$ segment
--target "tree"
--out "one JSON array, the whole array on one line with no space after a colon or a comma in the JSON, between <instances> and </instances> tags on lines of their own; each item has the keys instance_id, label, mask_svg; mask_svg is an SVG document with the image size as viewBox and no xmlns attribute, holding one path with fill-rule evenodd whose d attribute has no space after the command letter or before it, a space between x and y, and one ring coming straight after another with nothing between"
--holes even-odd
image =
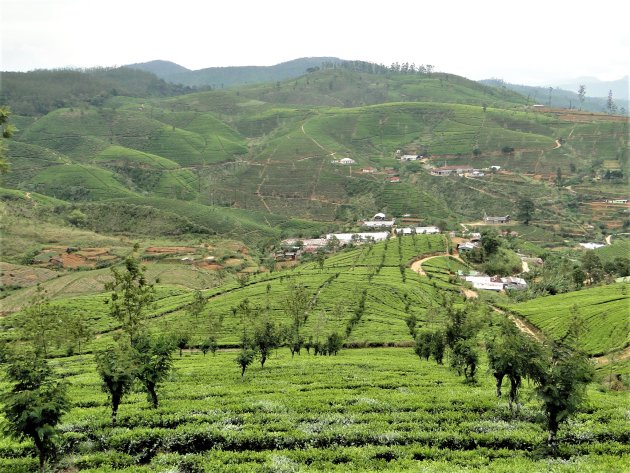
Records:
<instances>
[{"instance_id":1,"label":"tree","mask_svg":"<svg viewBox=\"0 0 630 473\"><path fill-rule=\"evenodd\" d=\"M48 347L51 340L57 337L61 320L61 312L56 308L51 306L45 292L39 284L36 293L32 299L29 306L24 310L20 319L20 326L23 338L31 344L37 356L48 357Z\"/></svg>"},{"instance_id":2,"label":"tree","mask_svg":"<svg viewBox=\"0 0 630 473\"><path fill-rule=\"evenodd\" d=\"M578 89L578 96L580 104L580 111L585 99L585 93L586 89L585 85L580 85Z\"/></svg>"},{"instance_id":3,"label":"tree","mask_svg":"<svg viewBox=\"0 0 630 473\"><path fill-rule=\"evenodd\" d=\"M203 312L207 305L208 301L200 290L195 290L193 297L193 300L187 309L187 314L193 318L198 319L199 315Z\"/></svg>"},{"instance_id":4,"label":"tree","mask_svg":"<svg viewBox=\"0 0 630 473\"><path fill-rule=\"evenodd\" d=\"M612 114L615 107L614 106L613 95L612 90L609 90L606 106L609 114Z\"/></svg>"},{"instance_id":5,"label":"tree","mask_svg":"<svg viewBox=\"0 0 630 473\"><path fill-rule=\"evenodd\" d=\"M442 364L446 346L445 336L443 332L437 329L432 335L431 342L431 354L435 360L438 364Z\"/></svg>"},{"instance_id":6,"label":"tree","mask_svg":"<svg viewBox=\"0 0 630 473\"><path fill-rule=\"evenodd\" d=\"M242 329L240 340L241 349L235 360L237 364L241 367L241 380L244 380L244 375L246 370L253 361L256 355L256 350L253 349L253 343L249 331L249 327L254 321L254 316L258 313L256 309L252 307L248 299L246 298L236 307L232 308L233 316L239 314L240 322Z\"/></svg>"},{"instance_id":7,"label":"tree","mask_svg":"<svg viewBox=\"0 0 630 473\"><path fill-rule=\"evenodd\" d=\"M561 187L562 183L562 171L560 167L558 167L556 171L556 177L555 182L557 187Z\"/></svg>"},{"instance_id":8,"label":"tree","mask_svg":"<svg viewBox=\"0 0 630 473\"><path fill-rule=\"evenodd\" d=\"M431 355L431 350L432 338L433 334L429 331L423 330L416 336L415 352L420 358L424 358L427 362Z\"/></svg>"},{"instance_id":9,"label":"tree","mask_svg":"<svg viewBox=\"0 0 630 473\"><path fill-rule=\"evenodd\" d=\"M460 340L456 342L451 355L451 367L455 369L460 375L463 373L467 382L475 382L476 368L479 362L476 347L473 339L467 339L465 340Z\"/></svg>"},{"instance_id":10,"label":"tree","mask_svg":"<svg viewBox=\"0 0 630 473\"><path fill-rule=\"evenodd\" d=\"M299 353L303 345L304 339L301 334L301 330L307 319L310 306L310 295L303 284L294 284L289 287L284 301L285 311L291 319L291 324L289 338L289 347L293 357L296 352Z\"/></svg>"},{"instance_id":11,"label":"tree","mask_svg":"<svg viewBox=\"0 0 630 473\"><path fill-rule=\"evenodd\" d=\"M113 345L102 351L96 353L95 358L98 373L102 382L102 389L108 395L111 405L112 411L111 418L113 427L117 422L117 415L119 406L125 394L131 389L135 374L135 370L133 365L131 349L124 344L118 343L117 345Z\"/></svg>"},{"instance_id":12,"label":"tree","mask_svg":"<svg viewBox=\"0 0 630 473\"><path fill-rule=\"evenodd\" d=\"M64 413L68 411L70 406L65 383L56 380L53 372L45 360L33 352L16 356L9 361L6 371L6 376L11 388L0 395L0 405L6 421L4 428L5 433L17 439L29 438L34 442L39 454L39 471L44 473L46 461L54 456L55 448L54 439L56 435L56 427Z\"/></svg>"},{"instance_id":13,"label":"tree","mask_svg":"<svg viewBox=\"0 0 630 473\"><path fill-rule=\"evenodd\" d=\"M9 122L9 117L11 113L9 107L4 106L0 106L0 128L2 132L2 139L0 139L0 174L4 174L9 170L9 166L6 158L7 148L5 140L10 138L14 134L15 129Z\"/></svg>"},{"instance_id":14,"label":"tree","mask_svg":"<svg viewBox=\"0 0 630 473\"><path fill-rule=\"evenodd\" d=\"M72 313L68 312L68 313L61 314L62 324L67 329L68 344L69 342L68 351L73 353L75 342L78 346L78 354L82 354L82 343L86 343L93 337L93 332L86 318L86 314L82 312L78 312Z\"/></svg>"},{"instance_id":15,"label":"tree","mask_svg":"<svg viewBox=\"0 0 630 473\"><path fill-rule=\"evenodd\" d=\"M272 319L265 313L261 320L255 325L252 340L252 348L258 353L260 357L261 368L264 368L264 365L271 352L280 345L281 339L281 334Z\"/></svg>"},{"instance_id":16,"label":"tree","mask_svg":"<svg viewBox=\"0 0 630 473\"><path fill-rule=\"evenodd\" d=\"M510 382L509 405L510 410L519 407L518 400L519 390L523 379L532 376L536 364L540 358L540 347L536 341L520 333L518 329L511 321L504 319L501 324L499 335L486 343L489 368L496 380L496 397L501 397L503 380L506 376Z\"/></svg>"},{"instance_id":17,"label":"tree","mask_svg":"<svg viewBox=\"0 0 630 473\"><path fill-rule=\"evenodd\" d=\"M531 220L532 220L535 209L535 204L531 199L527 198L520 198L518 205L518 211L517 218L523 222L523 224L528 225Z\"/></svg>"},{"instance_id":18,"label":"tree","mask_svg":"<svg viewBox=\"0 0 630 473\"><path fill-rule=\"evenodd\" d=\"M593 366L587 356L569 343L554 342L545 352L541 362L534 371L532 376L536 385L536 393L542 402L542 406L545 416L548 433L547 445L555 452L557 448L557 434L560 424L567 421L570 416L577 411L584 398L587 384L592 381L594 374Z\"/></svg>"},{"instance_id":19,"label":"tree","mask_svg":"<svg viewBox=\"0 0 630 473\"><path fill-rule=\"evenodd\" d=\"M483 254L484 260L493 255L497 252L501 245L501 243L499 240L497 232L494 230L483 230L481 233L481 246L483 250Z\"/></svg>"},{"instance_id":20,"label":"tree","mask_svg":"<svg viewBox=\"0 0 630 473\"><path fill-rule=\"evenodd\" d=\"M112 292L109 302L110 306L110 315L120 322L132 345L144 325L145 311L153 307L155 294L154 285L147 282L144 271L137 258L131 256L125 259L125 271L120 271L116 268L112 268L112 273L114 280L105 284L105 289Z\"/></svg>"},{"instance_id":21,"label":"tree","mask_svg":"<svg viewBox=\"0 0 630 473\"><path fill-rule=\"evenodd\" d=\"M216 354L218 347L217 341L215 336L210 336L207 338L201 343L200 348L204 356L206 355L209 350L213 355Z\"/></svg>"},{"instance_id":22,"label":"tree","mask_svg":"<svg viewBox=\"0 0 630 473\"><path fill-rule=\"evenodd\" d=\"M603 274L603 265L600 258L597 253L592 250L587 250L581 259L581 267L585 274L589 283L592 284L601 281Z\"/></svg>"},{"instance_id":23,"label":"tree","mask_svg":"<svg viewBox=\"0 0 630 473\"><path fill-rule=\"evenodd\" d=\"M157 388L168 376L172 370L173 366L173 354L174 346L173 341L164 336L153 338L147 335L142 335L136 342L134 354L135 370L137 379L141 382L150 398L153 408L157 408L159 403L157 393Z\"/></svg>"},{"instance_id":24,"label":"tree","mask_svg":"<svg viewBox=\"0 0 630 473\"><path fill-rule=\"evenodd\" d=\"M188 328L182 328L175 336L175 343L179 351L179 355L181 358L183 354L183 350L189 347L191 336Z\"/></svg>"},{"instance_id":25,"label":"tree","mask_svg":"<svg viewBox=\"0 0 630 473\"><path fill-rule=\"evenodd\" d=\"M343 340L341 335L336 332L332 332L334 333L329 334L327 338L327 342L326 347L329 355L337 355L338 351L342 348L343 344Z\"/></svg>"},{"instance_id":26,"label":"tree","mask_svg":"<svg viewBox=\"0 0 630 473\"><path fill-rule=\"evenodd\" d=\"M253 349L247 347L243 347L237 356L236 360L237 364L241 367L241 380L244 380L244 375L247 368L253 361L255 357L256 353Z\"/></svg>"}]
</instances>

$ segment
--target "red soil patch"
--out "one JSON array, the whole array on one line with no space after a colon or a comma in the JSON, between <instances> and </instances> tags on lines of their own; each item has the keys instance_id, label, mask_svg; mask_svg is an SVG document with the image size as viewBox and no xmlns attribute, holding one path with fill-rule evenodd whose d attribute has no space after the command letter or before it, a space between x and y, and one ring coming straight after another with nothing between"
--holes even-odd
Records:
<instances>
[{"instance_id":1,"label":"red soil patch","mask_svg":"<svg viewBox=\"0 0 630 473\"><path fill-rule=\"evenodd\" d=\"M206 270L210 270L217 271L223 268L221 265L214 263L201 263L195 265L198 267Z\"/></svg>"},{"instance_id":2,"label":"red soil patch","mask_svg":"<svg viewBox=\"0 0 630 473\"><path fill-rule=\"evenodd\" d=\"M51 263L55 262L59 262L64 268L75 269L81 267L95 267L95 261L92 261L77 253L63 253L52 259L51 258Z\"/></svg>"}]
</instances>

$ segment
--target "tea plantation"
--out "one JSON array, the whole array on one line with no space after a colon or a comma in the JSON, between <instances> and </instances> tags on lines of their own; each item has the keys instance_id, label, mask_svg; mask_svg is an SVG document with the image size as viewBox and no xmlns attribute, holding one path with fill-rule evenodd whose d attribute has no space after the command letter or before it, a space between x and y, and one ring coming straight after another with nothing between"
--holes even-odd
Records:
<instances>
[{"instance_id":1,"label":"tea plantation","mask_svg":"<svg viewBox=\"0 0 630 473\"><path fill-rule=\"evenodd\" d=\"M108 315L107 294L91 294L52 301L57 308L86 316L97 336L82 349L87 354L64 356L65 346L51 344L53 370L67 382L71 407L59 426L57 471L116 472L203 472L372 471L621 472L630 468L630 430L627 391L610 388L609 365L602 365L581 409L560 429L558 454L549 456L544 447L547 433L541 422L543 414L532 383L525 382L521 390L521 408L516 411L509 410L506 398L496 398L494 382L482 354L476 383L465 382L449 365L422 360L415 354L407 320L414 315L417 329L443 327L444 294L459 306L464 303L450 273L465 266L459 261L439 256L424 263L425 277L409 270L408 262L426 255L447 253L448 241L442 235L412 235L331 254L321 262L306 263L289 270L260 274L202 291L209 304L198 316L188 310L193 298L189 289L162 284L156 288L157 307L150 311L148 323L151 331L175 333L187 327L193 336L189 346L197 347L214 329L213 320L224 319L218 336L219 349L214 356L193 348L174 358L174 368L159 388L160 406L154 409L139 385L123 398L115 428L111 423L111 407L97 374L93 352L110 344L121 326ZM281 326L288 326L287 300L296 284L306 288L311 306L303 331L315 339L333 332L344 334L344 347L334 356L315 355L313 348L292 356L286 346L274 350L263 368L256 360L243 376L235 361L241 333L252 323L233 309L245 300L266 313ZM38 470L37 451L32 443L0 436L0 471L27 472ZM628 303L621 284L571 293L579 299L580 313L589 318L588 300L595 306L613 302ZM557 306L559 321L571 300L555 295L537 310L536 300L511 308L523 315L547 312ZM595 329L588 329L585 345L594 354L603 340ZM12 337L15 315L2 319L5 336ZM482 305L473 305L490 327L496 323ZM613 373L625 372L627 361L615 365ZM540 327L552 337L553 328ZM484 335L476 341L482 349Z\"/></svg>"}]
</instances>

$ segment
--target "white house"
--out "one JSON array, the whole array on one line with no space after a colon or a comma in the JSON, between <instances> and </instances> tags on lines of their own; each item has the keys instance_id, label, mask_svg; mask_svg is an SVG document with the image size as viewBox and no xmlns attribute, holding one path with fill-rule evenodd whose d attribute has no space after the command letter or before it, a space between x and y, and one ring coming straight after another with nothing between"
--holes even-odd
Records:
<instances>
[{"instance_id":1,"label":"white house","mask_svg":"<svg viewBox=\"0 0 630 473\"><path fill-rule=\"evenodd\" d=\"M593 243L589 242L587 243L579 243L579 245L587 249L593 250L599 248L606 246L603 244Z\"/></svg>"},{"instance_id":2,"label":"white house","mask_svg":"<svg viewBox=\"0 0 630 473\"><path fill-rule=\"evenodd\" d=\"M401 162L402 161L415 161L418 159L418 155L404 155L400 157Z\"/></svg>"},{"instance_id":3,"label":"white house","mask_svg":"<svg viewBox=\"0 0 630 473\"><path fill-rule=\"evenodd\" d=\"M483 290L487 290L502 291L504 288L504 283L488 276L464 276L464 280L471 283L475 289Z\"/></svg>"},{"instance_id":4,"label":"white house","mask_svg":"<svg viewBox=\"0 0 630 473\"><path fill-rule=\"evenodd\" d=\"M405 235L409 235L413 233L418 234L436 234L440 233L439 228L434 226L430 226L428 227L413 227L397 228L396 231L399 234Z\"/></svg>"},{"instance_id":5,"label":"white house","mask_svg":"<svg viewBox=\"0 0 630 473\"><path fill-rule=\"evenodd\" d=\"M387 220L385 213L378 213L374 215L372 220L363 221L362 224L363 226L371 228L392 228L395 222L395 219Z\"/></svg>"},{"instance_id":6,"label":"white house","mask_svg":"<svg viewBox=\"0 0 630 473\"><path fill-rule=\"evenodd\" d=\"M376 242L386 240L390 232L362 232L360 233L343 233L327 234L325 239L330 240L334 237L342 244L347 244L355 242L362 242L372 241Z\"/></svg>"},{"instance_id":7,"label":"white house","mask_svg":"<svg viewBox=\"0 0 630 473\"><path fill-rule=\"evenodd\" d=\"M356 161L350 158L342 158L341 160L337 161L340 164L344 165L348 165L355 164L356 162Z\"/></svg>"}]
</instances>

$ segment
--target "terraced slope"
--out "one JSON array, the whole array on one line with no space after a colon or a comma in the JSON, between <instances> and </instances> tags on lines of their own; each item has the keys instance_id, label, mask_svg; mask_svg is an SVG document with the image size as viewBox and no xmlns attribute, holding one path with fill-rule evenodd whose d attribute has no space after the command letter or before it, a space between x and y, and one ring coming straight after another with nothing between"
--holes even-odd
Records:
<instances>
[{"instance_id":1,"label":"terraced slope","mask_svg":"<svg viewBox=\"0 0 630 473\"><path fill-rule=\"evenodd\" d=\"M583 333L579 342L589 354L595 355L630 346L630 295L628 295L630 285L626 283L618 283L554 296L541 297L530 301L510 306L510 310L525 318L543 331L549 337L559 339L565 335L573 318L577 318L583 326Z\"/></svg>"}]
</instances>

